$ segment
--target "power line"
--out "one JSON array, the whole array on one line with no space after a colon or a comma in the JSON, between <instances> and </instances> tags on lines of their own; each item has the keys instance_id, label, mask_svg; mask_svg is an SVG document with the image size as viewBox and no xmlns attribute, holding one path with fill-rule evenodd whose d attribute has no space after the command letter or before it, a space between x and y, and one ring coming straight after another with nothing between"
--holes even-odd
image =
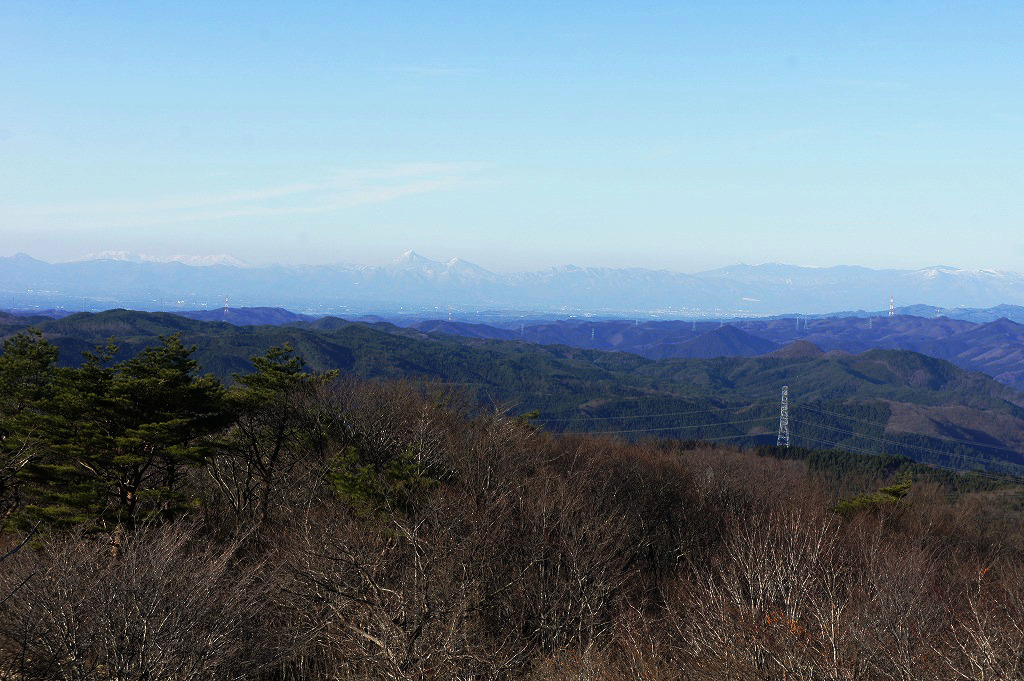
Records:
<instances>
[{"instance_id":1,"label":"power line","mask_svg":"<svg viewBox=\"0 0 1024 681\"><path fill-rule=\"evenodd\" d=\"M896 447L908 447L941 455L947 457L954 457L989 465L998 462L969 455L946 451L920 445L898 443L891 438L885 439L825 425L800 420L799 422L808 426L821 428L855 437L860 437ZM563 419L544 419L537 423L550 423L580 420L595 421L599 420L646 419L734 410L739 411L753 407L762 400L744 406L732 407L722 407L707 409L646 415L595 417L578 417ZM756 422L764 419L757 418L746 420L707 424L691 424L683 426L597 431L586 431L595 434L619 434L653 432L660 432ZM847 416L807 405L799 405L823 413L851 419L884 429L885 424ZM977 447L985 447L986 445L947 438L935 438ZM1019 451L1003 447L991 447L1021 455ZM921 433L907 432L907 434L931 437ZM866 454L875 454L866 450L856 450ZM823 441L818 441L827 444L834 444Z\"/></svg>"},{"instance_id":2,"label":"power line","mask_svg":"<svg viewBox=\"0 0 1024 681\"><path fill-rule=\"evenodd\" d=\"M707 437L702 437L698 438L699 441L718 442L716 441L734 439L756 437L748 434L738 434L736 435L721 436Z\"/></svg>"},{"instance_id":3,"label":"power line","mask_svg":"<svg viewBox=\"0 0 1024 681\"><path fill-rule=\"evenodd\" d=\"M884 444L888 443L889 445L910 447L947 456L962 456L967 459L968 457L950 452L936 449L919 445L907 444L902 444L894 442L892 440L859 433L831 426L800 421L811 428L820 428L853 436L873 440Z\"/></svg>"},{"instance_id":4,"label":"power line","mask_svg":"<svg viewBox=\"0 0 1024 681\"><path fill-rule=\"evenodd\" d=\"M839 449L853 452L868 456L879 456L879 453L857 447L845 445L841 446L836 442L824 440L797 433L794 437L800 440L818 443L832 449ZM990 479L997 480L1004 480L1008 477L1013 477L1011 473L1001 474L993 473L982 470L963 470L955 467L937 463L915 462L931 467L958 473L966 472ZM747 433L733 435L696 438L700 441L715 442L727 440L758 437ZM575 434L598 435L605 435L642 432L654 432L674 429L643 429L635 431L600 431L584 432ZM708 427L716 425L730 425L762 420L763 419L753 419L748 421L731 422L720 424L704 424ZM700 426L685 426L680 428L688 428Z\"/></svg>"},{"instance_id":5,"label":"power line","mask_svg":"<svg viewBox=\"0 0 1024 681\"><path fill-rule=\"evenodd\" d=\"M536 423L553 423L577 421L615 420L630 419L648 419L704 413L719 411L740 411L754 406L763 400L758 400L748 405L720 407L689 411L652 414L627 415L617 416L579 416L564 418L538 419Z\"/></svg>"},{"instance_id":6,"label":"power line","mask_svg":"<svg viewBox=\"0 0 1024 681\"><path fill-rule=\"evenodd\" d=\"M646 420L698 414L734 411L739 412L753 408L775 393L771 391L760 396L752 396L754 401L745 405L718 407L694 410L647 414L604 416L578 416L563 418L538 419L536 423L545 424L623 420ZM874 441L896 447L905 447L936 454L946 457L972 461L988 466L999 463L999 459L991 460L914 444L900 443L891 438L885 439L835 427L796 419L787 419L801 424ZM576 431L587 434L629 434L663 432L743 424L766 420L762 418L703 424L649 428L591 431ZM1004 451L1024 456L1024 452L1011 448L940 436L935 436L909 431L902 431L908 435L913 435L980 448ZM859 418L827 410L805 403L795 403L797 407L874 426L883 430L887 424ZM456 385L494 387L486 383L439 381L408 381L452 386ZM839 444L811 438L805 435L797 436L831 446ZM877 453L853 447L846 447L859 453L873 455ZM758 436L742 434L727 437L733 438ZM664 399L675 399L667 395ZM714 438L701 438L707 440Z\"/></svg>"},{"instance_id":7,"label":"power line","mask_svg":"<svg viewBox=\"0 0 1024 681\"><path fill-rule=\"evenodd\" d=\"M706 427L743 424L760 421L768 421L768 419L750 419L747 420L669 428L663 428L613 431L594 431L575 433L589 435L614 435L618 434L658 432ZM817 443L832 449L839 449L853 452L868 456L880 456L877 452L849 445L840 445L836 442L815 438L798 432L792 436L800 440ZM998 480L1004 480L1008 477L1012 477L1011 473L999 474L981 470L964 470L952 466L928 462L915 462L928 466L953 472L967 472L991 479ZM733 435L695 438L700 441L717 442L717 441L758 437L747 432ZM990 463L967 456L952 454L938 450L928 450L941 454L967 459L979 460L983 463ZM841 431L857 437L869 437L846 431Z\"/></svg>"},{"instance_id":8,"label":"power line","mask_svg":"<svg viewBox=\"0 0 1024 681\"><path fill-rule=\"evenodd\" d=\"M915 463L953 472L959 473L966 472L991 479L1004 480L1008 477L1017 477L1012 474L998 474L987 471L972 469L965 470L950 466L935 463L914 461ZM815 438L800 434L793 436L802 440L810 441L829 446L830 448L851 451L868 456L878 457L878 453L846 445L840 446L836 443Z\"/></svg>"},{"instance_id":9,"label":"power line","mask_svg":"<svg viewBox=\"0 0 1024 681\"><path fill-rule=\"evenodd\" d=\"M665 432L746 424L760 422L769 422L767 418L747 419L704 424L693 424L681 426L652 428L590 431L582 431L577 434L596 435L614 435ZM977 462L982 465L991 465L1000 461L986 460L964 454L959 454L917 445L895 443L879 438L833 427L794 420L793 421L835 432L876 441L885 444L910 447L940 455L945 457ZM831 448L845 450L869 456L878 456L880 452L812 437L798 432L794 437L805 441L817 443ZM702 441L714 442L724 440L759 437L748 432L734 435L696 438ZM1004 479L1013 473L997 474L982 470L969 470L968 472L993 479ZM964 472L956 467L937 463L918 462L925 465L954 472ZM691 412L682 412L682 414L700 413L723 410L729 408L718 408L710 410L703 410ZM609 418L637 418L635 417L592 417L596 419ZM879 426L884 424L873 423ZM662 414L666 416L675 414Z\"/></svg>"},{"instance_id":10,"label":"power line","mask_svg":"<svg viewBox=\"0 0 1024 681\"><path fill-rule=\"evenodd\" d=\"M830 448L835 449L850 450L860 454L876 457L880 455L880 453L856 447L843 445L842 447L837 442L833 442L814 438L798 432L792 436L799 440L805 440L828 446Z\"/></svg>"},{"instance_id":11,"label":"power line","mask_svg":"<svg viewBox=\"0 0 1024 681\"><path fill-rule=\"evenodd\" d=\"M807 423L808 426L821 428L853 436L872 440L895 447L907 447L939 454L948 457L976 461L990 466L994 461L968 455L945 451L919 445L894 442L889 440L842 429L831 426Z\"/></svg>"},{"instance_id":12,"label":"power line","mask_svg":"<svg viewBox=\"0 0 1024 681\"><path fill-rule=\"evenodd\" d=\"M618 416L575 416L571 417L538 419L535 423L553 423L588 420L637 419L644 419L701 413L713 411L726 411L731 410L740 411L753 407L759 403L765 401L769 398L774 399L778 392L774 389L767 392L743 396L741 397L754 400L748 404L733 406L719 407L683 412L673 412ZM668 400L677 399L685 399L667 395L659 398L647 398Z\"/></svg>"},{"instance_id":13,"label":"power line","mask_svg":"<svg viewBox=\"0 0 1024 681\"><path fill-rule=\"evenodd\" d=\"M761 417L757 418L743 420L722 422L718 423L688 425L682 426L651 428L647 428L631 430L618 430L586 431L588 434L617 434L636 433L655 432L690 429L697 428L707 428L719 426L742 424L756 422L770 421L770 418Z\"/></svg>"},{"instance_id":14,"label":"power line","mask_svg":"<svg viewBox=\"0 0 1024 681\"><path fill-rule=\"evenodd\" d=\"M704 436L693 438L697 441L706 442L715 442L723 440L727 440L743 438L748 438L757 437L747 434L735 434L737 435L719 436ZM595 432L581 432L567 433L574 435L596 435L609 434L609 431L597 431Z\"/></svg>"},{"instance_id":15,"label":"power line","mask_svg":"<svg viewBox=\"0 0 1024 681\"><path fill-rule=\"evenodd\" d=\"M932 435L910 431L900 431L908 434L919 435L939 440L965 444L977 447L1007 451L1019 454L1024 454L1021 450L1007 447L986 444L942 436ZM806 404L798 404L796 406L813 410L825 414L856 421L867 424L885 427L885 424L858 418L826 410Z\"/></svg>"}]
</instances>

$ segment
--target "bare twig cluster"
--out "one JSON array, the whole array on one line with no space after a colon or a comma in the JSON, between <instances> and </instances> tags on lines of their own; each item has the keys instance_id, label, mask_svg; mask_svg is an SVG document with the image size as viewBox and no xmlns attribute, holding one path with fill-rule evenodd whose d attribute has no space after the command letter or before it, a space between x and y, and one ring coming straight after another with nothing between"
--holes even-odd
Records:
<instances>
[{"instance_id":1,"label":"bare twig cluster","mask_svg":"<svg viewBox=\"0 0 1024 681\"><path fill-rule=\"evenodd\" d=\"M92 527L50 527L0 563L0 594L11 594L0 607L0 677L9 679L226 680L431 679L838 680L1014 679L1024 674L1024 543L1006 529L1015 516L1006 499L992 493L951 500L943 489L916 484L901 502L837 514L834 482L809 476L801 464L713 446L684 450L666 443L629 444L610 438L547 434L521 418L465 410L450 393L430 387L310 379L242 404L225 430L209 436L212 452L205 463L180 470L181 511L128 525L117 539ZM10 548L24 541L23 530L5 535Z\"/></svg>"}]
</instances>

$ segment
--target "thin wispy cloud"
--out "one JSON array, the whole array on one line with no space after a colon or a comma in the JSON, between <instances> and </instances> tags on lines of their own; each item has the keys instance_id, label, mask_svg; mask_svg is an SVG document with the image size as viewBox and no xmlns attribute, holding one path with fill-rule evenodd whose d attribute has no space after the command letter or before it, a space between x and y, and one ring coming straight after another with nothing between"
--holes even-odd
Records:
<instances>
[{"instance_id":1,"label":"thin wispy cloud","mask_svg":"<svg viewBox=\"0 0 1024 681\"><path fill-rule=\"evenodd\" d=\"M882 79L832 79L821 81L825 84L844 88L856 91L893 91L905 89L905 84L899 81Z\"/></svg>"},{"instance_id":2,"label":"thin wispy cloud","mask_svg":"<svg viewBox=\"0 0 1024 681\"><path fill-rule=\"evenodd\" d=\"M480 68L465 67L429 66L419 65L407 66L385 67L386 71L415 75L439 77L468 75L482 72Z\"/></svg>"},{"instance_id":3,"label":"thin wispy cloud","mask_svg":"<svg viewBox=\"0 0 1024 681\"><path fill-rule=\"evenodd\" d=\"M41 224L79 228L152 226L251 218L338 212L363 205L386 203L410 196L456 190L477 183L481 163L413 163L381 167L346 169L333 172L323 179L210 194L182 195L142 199L110 200L39 206L0 206L0 215L12 222Z\"/></svg>"}]
</instances>

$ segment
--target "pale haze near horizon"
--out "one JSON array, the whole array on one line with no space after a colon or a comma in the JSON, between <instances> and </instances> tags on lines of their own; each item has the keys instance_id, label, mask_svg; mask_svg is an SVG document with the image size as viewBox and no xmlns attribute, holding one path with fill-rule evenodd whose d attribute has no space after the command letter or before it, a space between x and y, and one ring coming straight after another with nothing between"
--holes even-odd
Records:
<instances>
[{"instance_id":1,"label":"pale haze near horizon","mask_svg":"<svg viewBox=\"0 0 1024 681\"><path fill-rule=\"evenodd\" d=\"M386 263L408 248L440 261L459 256L496 272L566 264L700 271L739 262L913 268L937 264L1024 271L1024 93L1019 82L1024 59L1024 7L1018 3L726 3L562 4L403 3L278 5L228 2L207 6L8 2L0 21L0 256L23 252L51 262L122 249L152 256L229 254L251 263Z\"/></svg>"}]
</instances>

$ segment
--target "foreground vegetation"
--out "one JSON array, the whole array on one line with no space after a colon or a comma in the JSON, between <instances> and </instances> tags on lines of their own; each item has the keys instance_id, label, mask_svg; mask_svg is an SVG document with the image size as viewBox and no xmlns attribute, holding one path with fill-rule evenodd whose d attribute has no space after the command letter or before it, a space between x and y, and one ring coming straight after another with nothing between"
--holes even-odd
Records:
<instances>
[{"instance_id":1,"label":"foreground vegetation","mask_svg":"<svg viewBox=\"0 0 1024 681\"><path fill-rule=\"evenodd\" d=\"M529 420L479 406L438 386L343 379L329 373L309 373L287 348L273 348L228 387L200 374L189 350L174 337L121 362L112 348L93 353L77 368L57 367L55 348L31 333L8 341L0 358L0 492L10 552L0 565L0 676L15 679L253 679L311 681L323 679L1011 679L1024 673L1024 539L1015 490L1006 486L958 494L892 460L875 470L833 453L796 460L697 443L626 442L610 437L546 433Z\"/></svg>"}]
</instances>

